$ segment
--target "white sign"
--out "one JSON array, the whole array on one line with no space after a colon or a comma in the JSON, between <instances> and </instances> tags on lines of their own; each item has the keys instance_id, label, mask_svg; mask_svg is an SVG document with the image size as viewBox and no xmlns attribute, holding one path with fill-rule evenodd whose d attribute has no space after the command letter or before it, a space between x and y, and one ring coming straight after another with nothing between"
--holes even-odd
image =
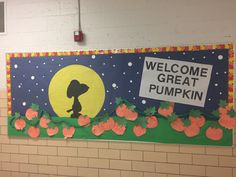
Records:
<instances>
[{"instance_id":1,"label":"white sign","mask_svg":"<svg viewBox=\"0 0 236 177\"><path fill-rule=\"evenodd\" d=\"M159 58L145 57L139 96L159 100L169 101L171 102L180 103L197 106L204 107L206 97L212 70L212 65L205 64L201 64L176 60L164 59Z\"/></svg>"}]
</instances>

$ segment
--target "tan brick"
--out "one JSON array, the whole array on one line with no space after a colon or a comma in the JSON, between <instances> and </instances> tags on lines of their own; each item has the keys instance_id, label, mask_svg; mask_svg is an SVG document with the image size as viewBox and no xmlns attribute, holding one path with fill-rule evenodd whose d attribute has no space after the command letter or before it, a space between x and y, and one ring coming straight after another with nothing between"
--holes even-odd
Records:
<instances>
[{"instance_id":1,"label":"tan brick","mask_svg":"<svg viewBox=\"0 0 236 177\"><path fill-rule=\"evenodd\" d=\"M205 168L204 166L184 165L180 165L180 174L187 175L201 176L205 176Z\"/></svg>"},{"instance_id":2,"label":"tan brick","mask_svg":"<svg viewBox=\"0 0 236 177\"><path fill-rule=\"evenodd\" d=\"M28 139L24 138L11 138L10 140L10 144L23 145L27 145L28 143Z\"/></svg>"},{"instance_id":3,"label":"tan brick","mask_svg":"<svg viewBox=\"0 0 236 177\"><path fill-rule=\"evenodd\" d=\"M7 90L3 89L1 89L0 94L0 98L2 99L6 99L7 97Z\"/></svg>"},{"instance_id":4,"label":"tan brick","mask_svg":"<svg viewBox=\"0 0 236 177\"><path fill-rule=\"evenodd\" d=\"M193 164L201 165L205 165L218 166L219 163L218 156L208 155L193 155Z\"/></svg>"},{"instance_id":5,"label":"tan brick","mask_svg":"<svg viewBox=\"0 0 236 177\"><path fill-rule=\"evenodd\" d=\"M179 174L179 164L163 163L156 163L156 172L161 173L175 174Z\"/></svg>"},{"instance_id":6,"label":"tan brick","mask_svg":"<svg viewBox=\"0 0 236 177\"><path fill-rule=\"evenodd\" d=\"M3 177L11 177L11 173L13 172L7 171L0 171L0 176Z\"/></svg>"},{"instance_id":7,"label":"tan brick","mask_svg":"<svg viewBox=\"0 0 236 177\"><path fill-rule=\"evenodd\" d=\"M21 163L20 166L20 171L22 172L37 173L38 171L38 166L36 165L29 164L25 164Z\"/></svg>"},{"instance_id":8,"label":"tan brick","mask_svg":"<svg viewBox=\"0 0 236 177\"><path fill-rule=\"evenodd\" d=\"M104 142L94 141L88 141L87 145L88 145L89 148L108 148L109 145L108 142Z\"/></svg>"},{"instance_id":9,"label":"tan brick","mask_svg":"<svg viewBox=\"0 0 236 177\"><path fill-rule=\"evenodd\" d=\"M136 171L140 171L153 172L155 171L155 163L151 162L145 162L133 161L132 164L132 169Z\"/></svg>"},{"instance_id":10,"label":"tan brick","mask_svg":"<svg viewBox=\"0 0 236 177\"><path fill-rule=\"evenodd\" d=\"M168 153L167 156L168 162L171 163L181 163L188 164L192 164L192 155L190 154L185 154L181 153L183 154L177 153Z\"/></svg>"},{"instance_id":11,"label":"tan brick","mask_svg":"<svg viewBox=\"0 0 236 177\"><path fill-rule=\"evenodd\" d=\"M67 166L67 157L63 157L53 156L48 156L47 160L49 165L58 165L59 166L61 165L64 166L62 165Z\"/></svg>"},{"instance_id":12,"label":"tan brick","mask_svg":"<svg viewBox=\"0 0 236 177\"><path fill-rule=\"evenodd\" d=\"M63 138L63 140L57 139L50 139L47 141L47 145L50 146L61 146L59 147L63 146L67 146L67 140L66 142Z\"/></svg>"},{"instance_id":13,"label":"tan brick","mask_svg":"<svg viewBox=\"0 0 236 177\"><path fill-rule=\"evenodd\" d=\"M127 142L109 142L109 148L114 149L120 149L118 150L123 149L130 150L131 148L131 143Z\"/></svg>"},{"instance_id":14,"label":"tan brick","mask_svg":"<svg viewBox=\"0 0 236 177\"><path fill-rule=\"evenodd\" d=\"M0 161L6 162L10 162L10 157L12 156L8 153L0 153Z\"/></svg>"},{"instance_id":15,"label":"tan brick","mask_svg":"<svg viewBox=\"0 0 236 177\"><path fill-rule=\"evenodd\" d=\"M88 147L87 141L77 140L73 140L75 141L72 140L70 141L65 141L66 143L67 148L68 146L73 147Z\"/></svg>"},{"instance_id":16,"label":"tan brick","mask_svg":"<svg viewBox=\"0 0 236 177\"><path fill-rule=\"evenodd\" d=\"M194 177L196 176L183 175L168 175L168 177Z\"/></svg>"},{"instance_id":17,"label":"tan brick","mask_svg":"<svg viewBox=\"0 0 236 177\"><path fill-rule=\"evenodd\" d=\"M2 152L17 153L19 152L19 146L17 145L12 145L2 144Z\"/></svg>"},{"instance_id":18,"label":"tan brick","mask_svg":"<svg viewBox=\"0 0 236 177\"><path fill-rule=\"evenodd\" d=\"M80 158L68 157L68 166L83 167L88 167L88 158Z\"/></svg>"},{"instance_id":19,"label":"tan brick","mask_svg":"<svg viewBox=\"0 0 236 177\"><path fill-rule=\"evenodd\" d=\"M220 156L219 159L219 166L230 167L236 167L236 157L230 157L224 156Z\"/></svg>"},{"instance_id":20,"label":"tan brick","mask_svg":"<svg viewBox=\"0 0 236 177\"><path fill-rule=\"evenodd\" d=\"M98 177L99 174L98 169L90 168L83 168L79 167L78 170L78 176L85 177Z\"/></svg>"},{"instance_id":21,"label":"tan brick","mask_svg":"<svg viewBox=\"0 0 236 177\"><path fill-rule=\"evenodd\" d=\"M14 177L28 177L30 175L28 173L16 172L11 172L11 176ZM5 176L4 175L4 177L5 177Z\"/></svg>"},{"instance_id":22,"label":"tan brick","mask_svg":"<svg viewBox=\"0 0 236 177\"><path fill-rule=\"evenodd\" d=\"M183 153L199 154L205 154L206 151L205 146L190 145L180 145L180 152Z\"/></svg>"},{"instance_id":23,"label":"tan brick","mask_svg":"<svg viewBox=\"0 0 236 177\"><path fill-rule=\"evenodd\" d=\"M120 171L118 170L113 170L103 169L99 169L99 176L104 177L120 177Z\"/></svg>"},{"instance_id":24,"label":"tan brick","mask_svg":"<svg viewBox=\"0 0 236 177\"><path fill-rule=\"evenodd\" d=\"M57 147L42 146L38 146L38 154L43 155L57 155Z\"/></svg>"},{"instance_id":25,"label":"tan brick","mask_svg":"<svg viewBox=\"0 0 236 177\"><path fill-rule=\"evenodd\" d=\"M155 145L154 144L144 143L132 143L132 149L135 150L139 150L143 151L141 150L146 151L154 151L155 149Z\"/></svg>"},{"instance_id":26,"label":"tan brick","mask_svg":"<svg viewBox=\"0 0 236 177\"><path fill-rule=\"evenodd\" d=\"M57 166L45 165L42 165L38 166L38 169L39 173L48 174L57 174Z\"/></svg>"},{"instance_id":27,"label":"tan brick","mask_svg":"<svg viewBox=\"0 0 236 177\"><path fill-rule=\"evenodd\" d=\"M0 108L7 108L7 99L0 99Z\"/></svg>"},{"instance_id":28,"label":"tan brick","mask_svg":"<svg viewBox=\"0 0 236 177\"><path fill-rule=\"evenodd\" d=\"M0 112L0 116L3 117L7 117L7 108L1 108Z\"/></svg>"},{"instance_id":29,"label":"tan brick","mask_svg":"<svg viewBox=\"0 0 236 177\"><path fill-rule=\"evenodd\" d=\"M11 154L11 162L17 162L28 163L29 162L28 157L28 155L20 154Z\"/></svg>"},{"instance_id":30,"label":"tan brick","mask_svg":"<svg viewBox=\"0 0 236 177\"><path fill-rule=\"evenodd\" d=\"M179 152L179 145L175 145L163 144L156 144L155 147L155 151L164 152Z\"/></svg>"},{"instance_id":31,"label":"tan brick","mask_svg":"<svg viewBox=\"0 0 236 177\"><path fill-rule=\"evenodd\" d=\"M37 154L38 150L38 147L36 146L22 145L20 145L19 148L19 152L25 154Z\"/></svg>"},{"instance_id":32,"label":"tan brick","mask_svg":"<svg viewBox=\"0 0 236 177\"><path fill-rule=\"evenodd\" d=\"M0 143L3 144L9 144L10 142L10 140L8 136L4 135L0 135Z\"/></svg>"},{"instance_id":33,"label":"tan brick","mask_svg":"<svg viewBox=\"0 0 236 177\"><path fill-rule=\"evenodd\" d=\"M77 156L77 148L71 147L58 147L58 155L61 156Z\"/></svg>"},{"instance_id":34,"label":"tan brick","mask_svg":"<svg viewBox=\"0 0 236 177\"><path fill-rule=\"evenodd\" d=\"M236 168L233 168L233 177L236 177Z\"/></svg>"},{"instance_id":35,"label":"tan brick","mask_svg":"<svg viewBox=\"0 0 236 177\"><path fill-rule=\"evenodd\" d=\"M2 170L13 171L19 171L19 164L17 163L3 162L2 163Z\"/></svg>"},{"instance_id":36,"label":"tan brick","mask_svg":"<svg viewBox=\"0 0 236 177\"><path fill-rule=\"evenodd\" d=\"M48 177L48 175L42 174L34 174L30 173L29 176L30 177Z\"/></svg>"},{"instance_id":37,"label":"tan brick","mask_svg":"<svg viewBox=\"0 0 236 177\"><path fill-rule=\"evenodd\" d=\"M143 155L142 151L135 151L125 150L121 150L121 159L126 160L143 160Z\"/></svg>"},{"instance_id":38,"label":"tan brick","mask_svg":"<svg viewBox=\"0 0 236 177\"><path fill-rule=\"evenodd\" d=\"M129 171L121 171L121 177L143 177L143 172Z\"/></svg>"},{"instance_id":39,"label":"tan brick","mask_svg":"<svg viewBox=\"0 0 236 177\"><path fill-rule=\"evenodd\" d=\"M96 168L109 168L109 160L107 159L91 159L93 158L89 159L89 167Z\"/></svg>"},{"instance_id":40,"label":"tan brick","mask_svg":"<svg viewBox=\"0 0 236 177\"><path fill-rule=\"evenodd\" d=\"M110 168L113 169L118 169L127 170L131 170L131 161L119 160L110 160Z\"/></svg>"},{"instance_id":41,"label":"tan brick","mask_svg":"<svg viewBox=\"0 0 236 177\"><path fill-rule=\"evenodd\" d=\"M233 154L232 147L215 147L207 146L206 149L206 154L215 155L226 155L231 156Z\"/></svg>"},{"instance_id":42,"label":"tan brick","mask_svg":"<svg viewBox=\"0 0 236 177\"><path fill-rule=\"evenodd\" d=\"M78 148L78 156L81 157L98 157L98 149L90 148Z\"/></svg>"},{"instance_id":43,"label":"tan brick","mask_svg":"<svg viewBox=\"0 0 236 177\"><path fill-rule=\"evenodd\" d=\"M119 159L120 157L120 151L119 150L107 149L99 149L99 158L114 159Z\"/></svg>"},{"instance_id":44,"label":"tan brick","mask_svg":"<svg viewBox=\"0 0 236 177\"><path fill-rule=\"evenodd\" d=\"M207 166L206 169L206 176L213 177L231 177L233 174L233 172L232 168L215 167L213 167Z\"/></svg>"},{"instance_id":45,"label":"tan brick","mask_svg":"<svg viewBox=\"0 0 236 177\"><path fill-rule=\"evenodd\" d=\"M144 177L169 177L169 175L165 174L158 173L144 172Z\"/></svg>"},{"instance_id":46,"label":"tan brick","mask_svg":"<svg viewBox=\"0 0 236 177\"><path fill-rule=\"evenodd\" d=\"M47 164L47 156L37 155L29 155L29 162L33 164Z\"/></svg>"},{"instance_id":47,"label":"tan brick","mask_svg":"<svg viewBox=\"0 0 236 177\"><path fill-rule=\"evenodd\" d=\"M8 131L8 130L7 126L1 126L0 133L2 135L7 135Z\"/></svg>"},{"instance_id":48,"label":"tan brick","mask_svg":"<svg viewBox=\"0 0 236 177\"><path fill-rule=\"evenodd\" d=\"M61 166L59 167L58 168L58 175L75 176L77 176L78 172L76 167L67 167Z\"/></svg>"},{"instance_id":49,"label":"tan brick","mask_svg":"<svg viewBox=\"0 0 236 177\"><path fill-rule=\"evenodd\" d=\"M167 162L167 153L163 152L144 152L144 161L148 161L159 162Z\"/></svg>"},{"instance_id":50,"label":"tan brick","mask_svg":"<svg viewBox=\"0 0 236 177\"><path fill-rule=\"evenodd\" d=\"M29 139L28 142L29 145L34 145L47 146L47 140L45 139Z\"/></svg>"},{"instance_id":51,"label":"tan brick","mask_svg":"<svg viewBox=\"0 0 236 177\"><path fill-rule=\"evenodd\" d=\"M6 118L2 118L1 116L0 121L0 125L2 126L4 126L2 125L7 126L8 122L8 119Z\"/></svg>"}]
</instances>

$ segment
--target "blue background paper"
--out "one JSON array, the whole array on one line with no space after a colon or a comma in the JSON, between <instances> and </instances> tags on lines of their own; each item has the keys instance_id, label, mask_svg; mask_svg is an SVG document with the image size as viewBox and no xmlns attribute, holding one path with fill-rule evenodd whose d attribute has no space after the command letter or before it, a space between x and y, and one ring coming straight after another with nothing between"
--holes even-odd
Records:
<instances>
[{"instance_id":1,"label":"blue background paper","mask_svg":"<svg viewBox=\"0 0 236 177\"><path fill-rule=\"evenodd\" d=\"M135 53L113 54L84 55L74 56L53 56L43 57L11 58L11 74L12 112L19 112L24 115L26 109L33 103L39 104L41 108L47 110L52 116L56 116L50 104L48 96L48 88L50 81L56 72L69 65L77 64L86 66L91 68L98 73L104 83L106 94L105 101L99 115L114 112L115 108L115 98L120 97L126 99L134 104L142 110L153 106L158 107L161 101L140 97L139 96L139 92L144 60L146 56L161 58L169 60L175 60L193 62L213 65L212 73L204 108L176 103L175 106L175 111L178 113L185 113L192 109L199 109L207 113L208 113L217 108L220 99L228 99L228 49L216 49L214 50L209 50L191 51L179 52Z\"/></svg>"}]
</instances>

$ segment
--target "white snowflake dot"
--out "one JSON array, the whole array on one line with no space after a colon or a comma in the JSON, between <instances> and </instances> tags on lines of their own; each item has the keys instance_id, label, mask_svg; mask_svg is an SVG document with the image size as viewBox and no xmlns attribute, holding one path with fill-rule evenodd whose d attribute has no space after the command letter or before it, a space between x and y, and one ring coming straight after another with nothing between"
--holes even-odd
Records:
<instances>
[{"instance_id":1,"label":"white snowflake dot","mask_svg":"<svg viewBox=\"0 0 236 177\"><path fill-rule=\"evenodd\" d=\"M28 91L29 92L31 92L30 88Z\"/></svg>"},{"instance_id":2,"label":"white snowflake dot","mask_svg":"<svg viewBox=\"0 0 236 177\"><path fill-rule=\"evenodd\" d=\"M31 63L31 60L29 60L28 63Z\"/></svg>"},{"instance_id":3,"label":"white snowflake dot","mask_svg":"<svg viewBox=\"0 0 236 177\"><path fill-rule=\"evenodd\" d=\"M113 83L112 86L113 88L117 87L116 83Z\"/></svg>"},{"instance_id":4,"label":"white snowflake dot","mask_svg":"<svg viewBox=\"0 0 236 177\"><path fill-rule=\"evenodd\" d=\"M43 105L47 106L47 103L46 103Z\"/></svg>"},{"instance_id":5,"label":"white snowflake dot","mask_svg":"<svg viewBox=\"0 0 236 177\"><path fill-rule=\"evenodd\" d=\"M218 83L213 84L217 87L218 85Z\"/></svg>"},{"instance_id":6,"label":"white snowflake dot","mask_svg":"<svg viewBox=\"0 0 236 177\"><path fill-rule=\"evenodd\" d=\"M36 96L36 98L39 98L39 96Z\"/></svg>"},{"instance_id":7,"label":"white snowflake dot","mask_svg":"<svg viewBox=\"0 0 236 177\"><path fill-rule=\"evenodd\" d=\"M137 72L137 76L139 73L140 72Z\"/></svg>"},{"instance_id":8,"label":"white snowflake dot","mask_svg":"<svg viewBox=\"0 0 236 177\"><path fill-rule=\"evenodd\" d=\"M54 59L51 60L54 61Z\"/></svg>"},{"instance_id":9,"label":"white snowflake dot","mask_svg":"<svg viewBox=\"0 0 236 177\"><path fill-rule=\"evenodd\" d=\"M112 102L111 102L108 104L112 105Z\"/></svg>"},{"instance_id":10,"label":"white snowflake dot","mask_svg":"<svg viewBox=\"0 0 236 177\"><path fill-rule=\"evenodd\" d=\"M47 63L43 62L44 65Z\"/></svg>"},{"instance_id":11,"label":"white snowflake dot","mask_svg":"<svg viewBox=\"0 0 236 177\"><path fill-rule=\"evenodd\" d=\"M60 59L63 60L63 58Z\"/></svg>"},{"instance_id":12,"label":"white snowflake dot","mask_svg":"<svg viewBox=\"0 0 236 177\"><path fill-rule=\"evenodd\" d=\"M142 104L146 104L146 100L142 100Z\"/></svg>"},{"instance_id":13,"label":"white snowflake dot","mask_svg":"<svg viewBox=\"0 0 236 177\"><path fill-rule=\"evenodd\" d=\"M130 90L127 92L131 93L131 90Z\"/></svg>"},{"instance_id":14,"label":"white snowflake dot","mask_svg":"<svg viewBox=\"0 0 236 177\"><path fill-rule=\"evenodd\" d=\"M123 76L124 75L127 73L123 72Z\"/></svg>"},{"instance_id":15,"label":"white snowflake dot","mask_svg":"<svg viewBox=\"0 0 236 177\"><path fill-rule=\"evenodd\" d=\"M31 80L34 80L35 78L35 76L31 76Z\"/></svg>"},{"instance_id":16,"label":"white snowflake dot","mask_svg":"<svg viewBox=\"0 0 236 177\"><path fill-rule=\"evenodd\" d=\"M133 97L133 101L134 100L137 98Z\"/></svg>"},{"instance_id":17,"label":"white snowflake dot","mask_svg":"<svg viewBox=\"0 0 236 177\"><path fill-rule=\"evenodd\" d=\"M14 68L17 69L18 67L17 63L16 65L15 63Z\"/></svg>"},{"instance_id":18,"label":"white snowflake dot","mask_svg":"<svg viewBox=\"0 0 236 177\"><path fill-rule=\"evenodd\" d=\"M78 61L78 59L75 60Z\"/></svg>"},{"instance_id":19,"label":"white snowflake dot","mask_svg":"<svg viewBox=\"0 0 236 177\"><path fill-rule=\"evenodd\" d=\"M207 100L211 101L211 98L210 98Z\"/></svg>"},{"instance_id":20,"label":"white snowflake dot","mask_svg":"<svg viewBox=\"0 0 236 177\"><path fill-rule=\"evenodd\" d=\"M36 66L36 68L39 68L39 66Z\"/></svg>"},{"instance_id":21,"label":"white snowflake dot","mask_svg":"<svg viewBox=\"0 0 236 177\"><path fill-rule=\"evenodd\" d=\"M42 92L44 92L44 89L41 89Z\"/></svg>"},{"instance_id":22,"label":"white snowflake dot","mask_svg":"<svg viewBox=\"0 0 236 177\"><path fill-rule=\"evenodd\" d=\"M106 108L105 108L102 110L106 111Z\"/></svg>"},{"instance_id":23,"label":"white snowflake dot","mask_svg":"<svg viewBox=\"0 0 236 177\"><path fill-rule=\"evenodd\" d=\"M113 58L111 55L110 58Z\"/></svg>"},{"instance_id":24,"label":"white snowflake dot","mask_svg":"<svg viewBox=\"0 0 236 177\"><path fill-rule=\"evenodd\" d=\"M103 63L103 66L107 65L105 64L107 63Z\"/></svg>"},{"instance_id":25,"label":"white snowflake dot","mask_svg":"<svg viewBox=\"0 0 236 177\"><path fill-rule=\"evenodd\" d=\"M106 74L102 73L102 77L103 76Z\"/></svg>"},{"instance_id":26,"label":"white snowflake dot","mask_svg":"<svg viewBox=\"0 0 236 177\"><path fill-rule=\"evenodd\" d=\"M22 102L22 105L25 106L26 106L26 102Z\"/></svg>"},{"instance_id":27,"label":"white snowflake dot","mask_svg":"<svg viewBox=\"0 0 236 177\"><path fill-rule=\"evenodd\" d=\"M227 74L226 70L224 73L225 74Z\"/></svg>"},{"instance_id":28,"label":"white snowflake dot","mask_svg":"<svg viewBox=\"0 0 236 177\"><path fill-rule=\"evenodd\" d=\"M13 79L14 78L17 76L13 75Z\"/></svg>"},{"instance_id":29,"label":"white snowflake dot","mask_svg":"<svg viewBox=\"0 0 236 177\"><path fill-rule=\"evenodd\" d=\"M116 67L115 63L113 66L114 67Z\"/></svg>"},{"instance_id":30,"label":"white snowflake dot","mask_svg":"<svg viewBox=\"0 0 236 177\"><path fill-rule=\"evenodd\" d=\"M168 60L169 59L172 57L168 56Z\"/></svg>"},{"instance_id":31,"label":"white snowflake dot","mask_svg":"<svg viewBox=\"0 0 236 177\"><path fill-rule=\"evenodd\" d=\"M218 55L218 59L221 60L223 59L223 55Z\"/></svg>"},{"instance_id":32,"label":"white snowflake dot","mask_svg":"<svg viewBox=\"0 0 236 177\"><path fill-rule=\"evenodd\" d=\"M37 85L38 85L38 83L34 84Z\"/></svg>"},{"instance_id":33,"label":"white snowflake dot","mask_svg":"<svg viewBox=\"0 0 236 177\"><path fill-rule=\"evenodd\" d=\"M203 56L204 60L206 57L207 56Z\"/></svg>"},{"instance_id":34,"label":"white snowflake dot","mask_svg":"<svg viewBox=\"0 0 236 177\"><path fill-rule=\"evenodd\" d=\"M216 53L214 52L213 50L212 54Z\"/></svg>"},{"instance_id":35,"label":"white snowflake dot","mask_svg":"<svg viewBox=\"0 0 236 177\"><path fill-rule=\"evenodd\" d=\"M15 100L15 98L12 99Z\"/></svg>"},{"instance_id":36,"label":"white snowflake dot","mask_svg":"<svg viewBox=\"0 0 236 177\"><path fill-rule=\"evenodd\" d=\"M216 72L216 76L217 75L220 73Z\"/></svg>"},{"instance_id":37,"label":"white snowflake dot","mask_svg":"<svg viewBox=\"0 0 236 177\"><path fill-rule=\"evenodd\" d=\"M219 92L220 95L222 95L222 92Z\"/></svg>"},{"instance_id":38,"label":"white snowflake dot","mask_svg":"<svg viewBox=\"0 0 236 177\"><path fill-rule=\"evenodd\" d=\"M128 62L128 66L130 67L134 64L132 62Z\"/></svg>"},{"instance_id":39,"label":"white snowflake dot","mask_svg":"<svg viewBox=\"0 0 236 177\"><path fill-rule=\"evenodd\" d=\"M94 55L92 55L91 58L94 59L97 57Z\"/></svg>"},{"instance_id":40,"label":"white snowflake dot","mask_svg":"<svg viewBox=\"0 0 236 177\"><path fill-rule=\"evenodd\" d=\"M183 56L184 55L187 53L183 52Z\"/></svg>"},{"instance_id":41,"label":"white snowflake dot","mask_svg":"<svg viewBox=\"0 0 236 177\"><path fill-rule=\"evenodd\" d=\"M21 88L21 85L18 85L18 88Z\"/></svg>"},{"instance_id":42,"label":"white snowflake dot","mask_svg":"<svg viewBox=\"0 0 236 177\"><path fill-rule=\"evenodd\" d=\"M105 92L109 93L109 90L108 90Z\"/></svg>"},{"instance_id":43,"label":"white snowflake dot","mask_svg":"<svg viewBox=\"0 0 236 177\"><path fill-rule=\"evenodd\" d=\"M194 58L193 56L192 60L196 59Z\"/></svg>"},{"instance_id":44,"label":"white snowflake dot","mask_svg":"<svg viewBox=\"0 0 236 177\"><path fill-rule=\"evenodd\" d=\"M133 83L133 81L131 80L128 82Z\"/></svg>"},{"instance_id":45,"label":"white snowflake dot","mask_svg":"<svg viewBox=\"0 0 236 177\"><path fill-rule=\"evenodd\" d=\"M142 59L142 57L139 57L139 59Z\"/></svg>"},{"instance_id":46,"label":"white snowflake dot","mask_svg":"<svg viewBox=\"0 0 236 177\"><path fill-rule=\"evenodd\" d=\"M49 71L52 72L52 70Z\"/></svg>"}]
</instances>

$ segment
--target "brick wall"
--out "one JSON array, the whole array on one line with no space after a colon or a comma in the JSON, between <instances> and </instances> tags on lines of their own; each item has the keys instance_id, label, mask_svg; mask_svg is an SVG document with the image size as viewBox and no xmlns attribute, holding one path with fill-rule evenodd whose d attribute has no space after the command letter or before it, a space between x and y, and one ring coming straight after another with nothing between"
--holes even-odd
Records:
<instances>
[{"instance_id":1,"label":"brick wall","mask_svg":"<svg viewBox=\"0 0 236 177\"><path fill-rule=\"evenodd\" d=\"M194 145L170 145L154 143L119 142L105 141L78 141L58 139L39 139L39 140L20 138L9 138L7 135L7 106L6 91L0 90L0 131L0 176L8 177L9 176L15 177L22 176L36 177L68 176L95 177L174 177L193 177L197 176L220 177L231 177L236 176L236 147L192 146Z\"/></svg>"},{"instance_id":2,"label":"brick wall","mask_svg":"<svg viewBox=\"0 0 236 177\"><path fill-rule=\"evenodd\" d=\"M236 148L228 147L195 146L185 145L168 145L149 143L119 142L105 141L81 141L41 139L37 140L17 138L7 138L7 109L5 65L5 52L27 52L101 49L169 46L187 44L197 44L231 42L236 42L236 0L209 0L205 1L193 0L180 0L176 1L158 0L81 0L81 12L82 28L86 35L86 41L79 45L73 42L73 31L77 29L77 0L7 0L7 35L0 35L0 176L29 177L65 176L116 177L180 177L200 176L219 177L236 177Z\"/></svg>"}]
</instances>

